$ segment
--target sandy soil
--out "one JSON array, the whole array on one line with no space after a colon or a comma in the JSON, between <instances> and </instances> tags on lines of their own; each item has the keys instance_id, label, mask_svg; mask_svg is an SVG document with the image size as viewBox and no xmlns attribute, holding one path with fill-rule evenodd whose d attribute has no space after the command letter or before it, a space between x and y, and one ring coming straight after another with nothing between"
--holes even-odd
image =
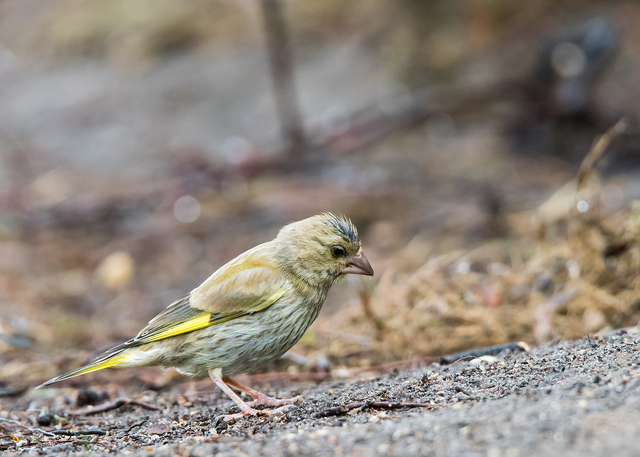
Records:
<instances>
[{"instance_id":1,"label":"sandy soil","mask_svg":"<svg viewBox=\"0 0 640 457\"><path fill-rule=\"evenodd\" d=\"M306 389L293 385L281 389L263 388L271 394L286 395L302 392L307 400L281 416L241 419L231 424L215 419L230 410L231 404L219 391L200 392L187 398L174 392L140 392L132 397L160 407L158 412L131 405L93 416L73 417L68 415L77 405L55 406L60 390L52 389L40 393L28 392L20 398L2 401L2 416L45 431L53 431L56 427L38 426L36 422L43 406L52 405L51 413L67 419L71 430L108 430L105 436L65 436L47 437L38 431L31 434L16 424L4 421L0 447L7 455L51 453L133 453L137 455L248 455L253 456L324 455L462 455L466 456L637 455L640 449L637 437L640 432L640 338L637 328L617 331L603 338L551 343L526 353L503 353L498 356L457 362L446 367L438 364L380 375L372 375L366 380L331 381ZM384 409L366 402L422 402L430 406L420 408ZM364 406L326 417L318 417L329 408L365 402Z\"/></svg>"}]
</instances>

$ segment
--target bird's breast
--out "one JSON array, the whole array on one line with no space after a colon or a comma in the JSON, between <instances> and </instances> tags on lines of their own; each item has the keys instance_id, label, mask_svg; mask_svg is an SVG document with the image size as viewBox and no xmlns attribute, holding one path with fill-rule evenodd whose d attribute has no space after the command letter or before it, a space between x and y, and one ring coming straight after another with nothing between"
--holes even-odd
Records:
<instances>
[{"instance_id":1,"label":"bird's breast","mask_svg":"<svg viewBox=\"0 0 640 457\"><path fill-rule=\"evenodd\" d=\"M326 291L319 290L310 296L304 296L297 294L289 294L264 310L192 333L185 343L193 349L194 357L189 358L181 363L183 371L194 374L204 374L211 368L222 368L224 376L230 376L250 370L260 365L278 358L297 343L305 332L317 317L326 297Z\"/></svg>"}]
</instances>

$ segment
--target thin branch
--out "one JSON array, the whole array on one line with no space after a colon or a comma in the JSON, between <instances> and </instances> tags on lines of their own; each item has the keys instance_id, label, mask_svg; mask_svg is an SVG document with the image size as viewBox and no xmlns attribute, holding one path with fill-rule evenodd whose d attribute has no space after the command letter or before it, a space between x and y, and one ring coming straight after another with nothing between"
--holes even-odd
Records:
<instances>
[{"instance_id":1,"label":"thin branch","mask_svg":"<svg viewBox=\"0 0 640 457\"><path fill-rule=\"evenodd\" d=\"M68 413L73 416L88 415L97 414L117 409L127 404L131 404L137 406L150 410L157 411L163 409L149 403L138 400L121 397L114 400L95 407L92 406L71 411Z\"/></svg>"},{"instance_id":2,"label":"thin branch","mask_svg":"<svg viewBox=\"0 0 640 457\"><path fill-rule=\"evenodd\" d=\"M348 413L353 410L376 409L385 409L389 410L407 408L422 408L435 409L441 406L429 403L403 402L364 402L362 403L354 403L346 405L330 408L314 414L314 417L319 418L343 415Z\"/></svg>"},{"instance_id":3,"label":"thin branch","mask_svg":"<svg viewBox=\"0 0 640 457\"><path fill-rule=\"evenodd\" d=\"M0 417L0 421L9 423L20 426L21 427L30 431L32 431L34 430L18 421L10 419Z\"/></svg>"},{"instance_id":4,"label":"thin branch","mask_svg":"<svg viewBox=\"0 0 640 457\"><path fill-rule=\"evenodd\" d=\"M493 356L498 354L505 350L510 350L519 352L528 350L528 346L522 342L511 342L504 344L491 346L482 348L478 348L442 356L440 363L444 365L449 364L464 358L472 359L484 356Z\"/></svg>"},{"instance_id":5,"label":"thin branch","mask_svg":"<svg viewBox=\"0 0 640 457\"><path fill-rule=\"evenodd\" d=\"M594 165L607 149L613 140L627 129L628 125L628 119L623 118L606 132L595 140L590 150L583 160L579 168L577 176L577 186L578 190L582 189L593 170Z\"/></svg>"},{"instance_id":6,"label":"thin branch","mask_svg":"<svg viewBox=\"0 0 640 457\"><path fill-rule=\"evenodd\" d=\"M34 429L26 425L21 423L18 421L0 417L0 421L5 422L19 426L26 430L27 430L31 433L38 432L43 434L47 436L55 436L55 435L51 433L38 428Z\"/></svg>"},{"instance_id":7,"label":"thin branch","mask_svg":"<svg viewBox=\"0 0 640 457\"><path fill-rule=\"evenodd\" d=\"M52 436L58 435L65 436L70 436L93 435L106 435L107 433L106 431L93 429L94 430L80 430L76 431L68 430L55 430L52 432Z\"/></svg>"},{"instance_id":8,"label":"thin branch","mask_svg":"<svg viewBox=\"0 0 640 457\"><path fill-rule=\"evenodd\" d=\"M380 342L383 338L386 327L383 321L376 315L371 306L371 295L372 291L370 287L366 289L363 286L358 292L362 308L366 318L368 320L373 324L376 330L376 337Z\"/></svg>"},{"instance_id":9,"label":"thin branch","mask_svg":"<svg viewBox=\"0 0 640 457\"><path fill-rule=\"evenodd\" d=\"M124 434L129 434L133 428L139 427L145 424L148 420L149 419L145 419L141 421L133 424L125 430Z\"/></svg>"}]
</instances>

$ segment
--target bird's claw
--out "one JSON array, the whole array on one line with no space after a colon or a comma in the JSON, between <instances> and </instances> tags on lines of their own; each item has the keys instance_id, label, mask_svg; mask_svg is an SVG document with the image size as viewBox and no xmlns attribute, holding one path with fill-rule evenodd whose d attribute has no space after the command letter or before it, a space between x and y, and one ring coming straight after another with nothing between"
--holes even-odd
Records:
<instances>
[{"instance_id":1,"label":"bird's claw","mask_svg":"<svg viewBox=\"0 0 640 457\"><path fill-rule=\"evenodd\" d=\"M280 399L267 396L268 395L260 394L262 395L255 400L247 403L246 404L251 407L262 405L274 406L289 405L298 402L303 402L305 397L301 395L291 398Z\"/></svg>"},{"instance_id":2,"label":"bird's claw","mask_svg":"<svg viewBox=\"0 0 640 457\"><path fill-rule=\"evenodd\" d=\"M257 410L250 407L242 409L240 413L224 415L217 417L217 421L222 421L229 422L244 417L257 417L261 416L265 417L269 417L279 413L283 413L287 411L292 405L286 405L278 408L267 410Z\"/></svg>"}]
</instances>

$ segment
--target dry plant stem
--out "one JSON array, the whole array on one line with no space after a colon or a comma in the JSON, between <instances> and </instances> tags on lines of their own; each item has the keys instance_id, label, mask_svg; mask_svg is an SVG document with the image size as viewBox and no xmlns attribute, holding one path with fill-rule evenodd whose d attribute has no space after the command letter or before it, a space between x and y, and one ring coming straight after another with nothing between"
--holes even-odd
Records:
<instances>
[{"instance_id":1,"label":"dry plant stem","mask_svg":"<svg viewBox=\"0 0 640 457\"><path fill-rule=\"evenodd\" d=\"M628 122L626 118L621 118L617 123L601 136L596 139L590 150L583 160L578 171L577 178L577 189L581 190L587 181L592 172L594 166L597 161L603 154L614 139L628 128Z\"/></svg>"},{"instance_id":2,"label":"dry plant stem","mask_svg":"<svg viewBox=\"0 0 640 457\"><path fill-rule=\"evenodd\" d=\"M367 319L373 324L376 329L376 338L381 341L383 338L383 334L386 328L384 324L373 311L370 303L371 295L370 291L360 289L358 292L363 311Z\"/></svg>"},{"instance_id":3,"label":"dry plant stem","mask_svg":"<svg viewBox=\"0 0 640 457\"><path fill-rule=\"evenodd\" d=\"M145 409L157 411L162 409L147 402L121 397L115 400L96 407L91 407L70 411L69 414L74 416L91 415L113 410L121 407L127 404L130 404L141 407Z\"/></svg>"},{"instance_id":4,"label":"dry plant stem","mask_svg":"<svg viewBox=\"0 0 640 457\"><path fill-rule=\"evenodd\" d=\"M76 431L68 430L57 430L53 431L50 435L55 436L59 435L60 436L72 436L95 435L99 435L103 436L107 434L107 432L102 430L95 430L80 430Z\"/></svg>"},{"instance_id":5,"label":"dry plant stem","mask_svg":"<svg viewBox=\"0 0 640 457\"><path fill-rule=\"evenodd\" d=\"M417 408L429 408L434 409L439 406L429 403L420 403L408 402L404 403L398 402L366 402L362 403L354 403L342 406L335 407L324 410L313 415L317 418L335 416L346 414L350 411L357 409L363 409L367 408L378 409L386 409Z\"/></svg>"},{"instance_id":6,"label":"dry plant stem","mask_svg":"<svg viewBox=\"0 0 640 457\"><path fill-rule=\"evenodd\" d=\"M4 418L0 418L0 421L20 426L21 427L26 430L27 430L31 433L38 432L51 437L56 436L52 433L48 432L41 429L37 428L34 429L14 420Z\"/></svg>"},{"instance_id":7,"label":"dry plant stem","mask_svg":"<svg viewBox=\"0 0 640 457\"><path fill-rule=\"evenodd\" d=\"M17 421L10 419L0 417L0 422L4 422L12 424L17 425L28 430L32 430L31 428Z\"/></svg>"},{"instance_id":8,"label":"dry plant stem","mask_svg":"<svg viewBox=\"0 0 640 457\"><path fill-rule=\"evenodd\" d=\"M523 351L527 351L519 342L511 342L504 344L491 346L483 348L473 349L443 356L440 361L441 364L450 364L461 359L470 359L490 355L492 356L500 354L503 350Z\"/></svg>"},{"instance_id":9,"label":"dry plant stem","mask_svg":"<svg viewBox=\"0 0 640 457\"><path fill-rule=\"evenodd\" d=\"M129 434L134 428L139 427L145 424L148 420L149 419L145 419L141 421L133 424L130 426L125 430L125 434Z\"/></svg>"}]
</instances>

